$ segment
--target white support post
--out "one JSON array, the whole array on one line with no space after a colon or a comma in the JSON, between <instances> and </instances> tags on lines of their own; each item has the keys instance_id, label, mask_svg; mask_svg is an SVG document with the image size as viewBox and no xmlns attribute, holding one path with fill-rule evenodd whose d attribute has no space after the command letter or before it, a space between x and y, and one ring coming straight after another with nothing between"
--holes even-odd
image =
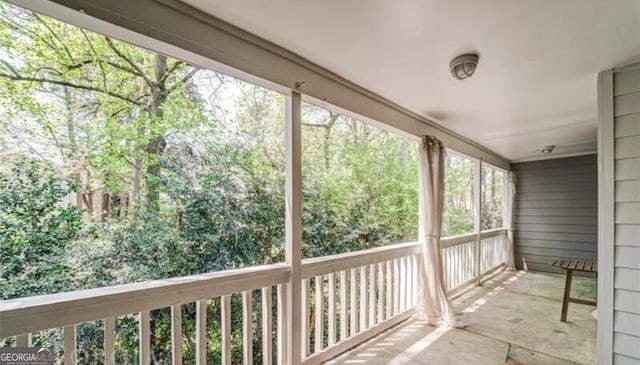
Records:
<instances>
[{"instance_id":1,"label":"white support post","mask_svg":"<svg viewBox=\"0 0 640 365\"><path fill-rule=\"evenodd\" d=\"M502 256L501 260L506 266L509 260L507 256L508 250L508 231L512 225L513 217L507 217L509 210L509 202L511 191L508 172L503 170L502 175L503 186L502 209L502 228L504 229L502 238L503 242L502 249ZM510 222L508 227L507 222Z\"/></svg>"},{"instance_id":2,"label":"white support post","mask_svg":"<svg viewBox=\"0 0 640 365\"><path fill-rule=\"evenodd\" d=\"M482 197L481 195L482 179L481 175L482 171L482 160L476 160L474 166L474 183L473 187L474 211L474 233L477 235L474 242L473 257L474 277L476 281L476 285L480 285L481 272L480 271L480 245L482 226Z\"/></svg>"},{"instance_id":3,"label":"white support post","mask_svg":"<svg viewBox=\"0 0 640 365\"><path fill-rule=\"evenodd\" d=\"M601 365L609 365L613 364L614 338L614 330L615 240L615 162L614 74L612 70L599 72L597 81L598 101L598 238L598 267L597 290L598 306L597 335L597 363Z\"/></svg>"},{"instance_id":4,"label":"white support post","mask_svg":"<svg viewBox=\"0 0 640 365\"><path fill-rule=\"evenodd\" d=\"M289 315L286 325L286 345L287 353L278 355L286 357L285 365L300 365L302 360L301 345L302 339L300 335L302 324L301 312L302 250L302 191L301 150L301 95L293 90L287 98L286 109L286 206L285 229L286 233L285 246L285 260L291 271L286 293L286 308L284 312Z\"/></svg>"}]
</instances>

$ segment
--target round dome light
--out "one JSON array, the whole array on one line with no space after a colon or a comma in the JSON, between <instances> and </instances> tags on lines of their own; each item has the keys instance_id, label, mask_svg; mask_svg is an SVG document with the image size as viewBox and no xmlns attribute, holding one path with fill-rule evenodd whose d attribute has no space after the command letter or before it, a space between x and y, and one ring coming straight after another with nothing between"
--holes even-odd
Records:
<instances>
[{"instance_id":1,"label":"round dome light","mask_svg":"<svg viewBox=\"0 0 640 365\"><path fill-rule=\"evenodd\" d=\"M478 61L478 54L465 54L455 58L450 62L449 67L452 76L459 80L463 80L473 75L476 69Z\"/></svg>"}]
</instances>

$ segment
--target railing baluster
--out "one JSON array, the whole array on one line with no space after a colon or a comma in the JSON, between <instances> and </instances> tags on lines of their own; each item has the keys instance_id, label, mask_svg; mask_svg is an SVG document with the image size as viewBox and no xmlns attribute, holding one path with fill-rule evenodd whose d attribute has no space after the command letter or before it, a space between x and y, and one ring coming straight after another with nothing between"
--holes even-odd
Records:
<instances>
[{"instance_id":1,"label":"railing baluster","mask_svg":"<svg viewBox=\"0 0 640 365\"><path fill-rule=\"evenodd\" d=\"M262 302L262 341L263 365L272 365L272 292L272 286L261 288Z\"/></svg>"},{"instance_id":2,"label":"railing baluster","mask_svg":"<svg viewBox=\"0 0 640 365\"><path fill-rule=\"evenodd\" d=\"M232 334L231 329L231 295L225 295L221 297L221 361L222 365L231 365L231 338Z\"/></svg>"},{"instance_id":3,"label":"railing baluster","mask_svg":"<svg viewBox=\"0 0 640 365\"><path fill-rule=\"evenodd\" d=\"M171 322L172 344L172 365L182 365L182 307L179 303L171 307Z\"/></svg>"},{"instance_id":4,"label":"railing baluster","mask_svg":"<svg viewBox=\"0 0 640 365\"><path fill-rule=\"evenodd\" d=\"M243 328L242 332L243 340L243 361L244 365L253 365L253 358L252 321L252 291L243 291L242 294L243 323Z\"/></svg>"},{"instance_id":5,"label":"railing baluster","mask_svg":"<svg viewBox=\"0 0 640 365\"><path fill-rule=\"evenodd\" d=\"M344 340L349 337L348 334L348 323L347 319L348 307L348 299L347 288L348 290L347 274L346 270L340 271L340 340Z\"/></svg>"},{"instance_id":6,"label":"railing baluster","mask_svg":"<svg viewBox=\"0 0 640 365\"><path fill-rule=\"evenodd\" d=\"M412 256L409 256L405 258L406 262L406 302L405 304L407 309L412 307L412 297L413 293L412 280L412 269L413 267Z\"/></svg>"},{"instance_id":7,"label":"railing baluster","mask_svg":"<svg viewBox=\"0 0 640 365\"><path fill-rule=\"evenodd\" d=\"M325 276L321 275L315 278L315 335L314 352L320 352L323 348L324 332L323 309L323 299L324 295L323 291L324 277Z\"/></svg>"},{"instance_id":8,"label":"railing baluster","mask_svg":"<svg viewBox=\"0 0 640 365\"><path fill-rule=\"evenodd\" d=\"M386 312L385 319L391 318L393 314L393 299L394 295L393 280L393 272L391 259L386 262Z\"/></svg>"},{"instance_id":9,"label":"railing baluster","mask_svg":"<svg viewBox=\"0 0 640 365\"><path fill-rule=\"evenodd\" d=\"M385 275L384 268L385 266L383 262L379 262L378 265L378 279L377 302L377 323L384 321L384 306L385 292L384 279Z\"/></svg>"},{"instance_id":10,"label":"railing baluster","mask_svg":"<svg viewBox=\"0 0 640 365\"><path fill-rule=\"evenodd\" d=\"M353 336L357 333L357 301L357 282L356 269L351 269L350 272L350 335Z\"/></svg>"},{"instance_id":11,"label":"railing baluster","mask_svg":"<svg viewBox=\"0 0 640 365\"><path fill-rule=\"evenodd\" d=\"M403 257L396 260L399 262L399 273L400 271L399 280L400 288L399 307L399 311L403 311L406 307L406 297L407 293L406 282L407 277L406 272L406 265L405 261Z\"/></svg>"},{"instance_id":12,"label":"railing baluster","mask_svg":"<svg viewBox=\"0 0 640 365\"><path fill-rule=\"evenodd\" d=\"M336 340L336 280L335 273L330 273L328 276L328 319L327 317L328 325L328 346L335 344Z\"/></svg>"},{"instance_id":13,"label":"railing baluster","mask_svg":"<svg viewBox=\"0 0 640 365\"><path fill-rule=\"evenodd\" d=\"M196 362L197 365L207 365L207 348L206 333L207 311L207 300L198 300L196 303Z\"/></svg>"},{"instance_id":14,"label":"railing baluster","mask_svg":"<svg viewBox=\"0 0 640 365\"><path fill-rule=\"evenodd\" d=\"M104 318L104 343L105 361L105 365L115 365L115 319L114 317Z\"/></svg>"},{"instance_id":15,"label":"railing baluster","mask_svg":"<svg viewBox=\"0 0 640 365\"><path fill-rule=\"evenodd\" d=\"M64 346L64 364L76 364L76 329L75 325L64 326L63 332L64 338L63 348Z\"/></svg>"},{"instance_id":16,"label":"railing baluster","mask_svg":"<svg viewBox=\"0 0 640 365\"><path fill-rule=\"evenodd\" d=\"M415 255L414 258L414 273L413 277L414 283L414 305L418 306L420 303L420 298L418 297L419 287L419 269L421 257L421 255Z\"/></svg>"},{"instance_id":17,"label":"railing baluster","mask_svg":"<svg viewBox=\"0 0 640 365\"><path fill-rule=\"evenodd\" d=\"M393 274L394 280L393 285L394 285L393 308L393 315L395 315L399 313L399 306L400 290L399 292L400 284L400 273L398 261L399 260L395 259L393 261Z\"/></svg>"},{"instance_id":18,"label":"railing baluster","mask_svg":"<svg viewBox=\"0 0 640 365\"><path fill-rule=\"evenodd\" d=\"M368 304L369 310L369 316L368 320L369 326L373 326L375 323L376 298L375 292L376 276L376 266L377 265L373 264L369 266L369 281L368 279L369 286L369 290L368 288L369 294Z\"/></svg>"},{"instance_id":19,"label":"railing baluster","mask_svg":"<svg viewBox=\"0 0 640 365\"><path fill-rule=\"evenodd\" d=\"M310 349L309 322L309 279L303 279L302 284L302 295L301 314L302 326L301 330L302 342L302 359L308 356Z\"/></svg>"},{"instance_id":20,"label":"railing baluster","mask_svg":"<svg viewBox=\"0 0 640 365\"><path fill-rule=\"evenodd\" d=\"M143 311L139 313L139 359L140 357L139 364L142 365L151 364L150 334L150 311Z\"/></svg>"},{"instance_id":21,"label":"railing baluster","mask_svg":"<svg viewBox=\"0 0 640 365\"><path fill-rule=\"evenodd\" d=\"M360 296L359 317L360 331L366 330L367 326L367 317L368 313L367 302L367 266L361 266L360 269L359 282Z\"/></svg>"},{"instance_id":22,"label":"railing baluster","mask_svg":"<svg viewBox=\"0 0 640 365\"><path fill-rule=\"evenodd\" d=\"M278 321L277 330L277 355L278 365L285 365L286 361L285 362L287 351L287 334L288 312L286 304L286 285L280 283L277 287L277 323ZM230 364L222 364L226 365Z\"/></svg>"},{"instance_id":23,"label":"railing baluster","mask_svg":"<svg viewBox=\"0 0 640 365\"><path fill-rule=\"evenodd\" d=\"M30 340L31 335L29 334L24 334L20 335L17 335L16 337L16 341L15 343L16 347L28 347L30 346L31 338Z\"/></svg>"}]
</instances>

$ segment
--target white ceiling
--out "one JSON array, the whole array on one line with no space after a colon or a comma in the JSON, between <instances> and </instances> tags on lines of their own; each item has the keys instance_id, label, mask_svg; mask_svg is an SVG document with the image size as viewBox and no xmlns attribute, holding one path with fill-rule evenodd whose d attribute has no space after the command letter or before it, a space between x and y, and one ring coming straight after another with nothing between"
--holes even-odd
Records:
<instances>
[{"instance_id":1,"label":"white ceiling","mask_svg":"<svg viewBox=\"0 0 640 365\"><path fill-rule=\"evenodd\" d=\"M562 0L550 1L528 0L401 0L332 0L183 0L187 3L283 47L419 114L426 116L514 161L543 158L538 149L544 145L557 145L553 157L596 151L596 76L599 71L640 60L640 0ZM448 72L448 63L454 56L469 51L480 53L479 67L473 77L463 81L454 80Z\"/></svg>"}]
</instances>

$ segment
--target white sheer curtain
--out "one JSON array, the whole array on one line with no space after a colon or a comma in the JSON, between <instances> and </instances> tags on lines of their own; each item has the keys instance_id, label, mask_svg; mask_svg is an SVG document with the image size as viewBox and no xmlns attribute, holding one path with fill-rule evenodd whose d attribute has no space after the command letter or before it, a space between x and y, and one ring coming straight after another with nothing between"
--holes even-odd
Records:
<instances>
[{"instance_id":1,"label":"white sheer curtain","mask_svg":"<svg viewBox=\"0 0 640 365\"><path fill-rule=\"evenodd\" d=\"M506 190L507 188L506 201L506 210L504 213L505 226L507 230L507 234L506 238L507 242L506 259L506 265L508 270L516 270L514 255L514 240L513 233L514 227L513 223L515 203L516 188L515 184L516 180L515 174L510 170L507 175Z\"/></svg>"},{"instance_id":2,"label":"white sheer curtain","mask_svg":"<svg viewBox=\"0 0 640 365\"><path fill-rule=\"evenodd\" d=\"M420 266L419 294L421 315L432 325L445 324L451 326L460 326L446 296L439 244L444 200L444 179L445 149L443 143L433 136L425 136L421 143L419 151L419 239L422 245L422 262Z\"/></svg>"}]
</instances>

